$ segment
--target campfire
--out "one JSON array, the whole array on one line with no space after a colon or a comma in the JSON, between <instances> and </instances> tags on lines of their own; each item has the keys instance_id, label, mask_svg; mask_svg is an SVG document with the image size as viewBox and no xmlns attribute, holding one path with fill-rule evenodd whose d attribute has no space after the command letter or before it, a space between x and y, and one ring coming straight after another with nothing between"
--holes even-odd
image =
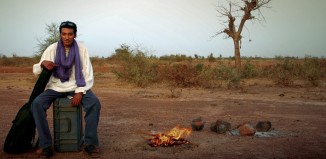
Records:
<instances>
[{"instance_id":1,"label":"campfire","mask_svg":"<svg viewBox=\"0 0 326 159\"><path fill-rule=\"evenodd\" d=\"M153 147L157 147L159 146L164 147L176 145L185 144L189 143L189 141L185 139L190 136L191 132L191 128L183 128L179 126L177 126L175 127L169 131L164 133L150 134L152 137L153 138L149 139L149 145Z\"/></svg>"}]
</instances>

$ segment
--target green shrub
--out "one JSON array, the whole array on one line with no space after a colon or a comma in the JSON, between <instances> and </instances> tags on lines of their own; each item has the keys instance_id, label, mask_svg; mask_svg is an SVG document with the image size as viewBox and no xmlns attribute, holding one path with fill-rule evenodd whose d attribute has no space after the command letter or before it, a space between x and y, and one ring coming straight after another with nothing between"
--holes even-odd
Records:
<instances>
[{"instance_id":1,"label":"green shrub","mask_svg":"<svg viewBox=\"0 0 326 159\"><path fill-rule=\"evenodd\" d=\"M322 75L322 70L321 65L318 58L315 58L307 57L304 59L304 63L302 68L301 77L309 82L314 86L318 86L319 84L319 80L321 79Z\"/></svg>"},{"instance_id":2,"label":"green shrub","mask_svg":"<svg viewBox=\"0 0 326 159\"><path fill-rule=\"evenodd\" d=\"M196 67L196 69L199 73L199 78L198 76L199 82L199 86L205 88L215 88L223 86L220 80L217 80L216 73L213 67L212 69L210 65L206 66L202 64L197 64Z\"/></svg>"},{"instance_id":3,"label":"green shrub","mask_svg":"<svg viewBox=\"0 0 326 159\"><path fill-rule=\"evenodd\" d=\"M289 86L293 85L295 77L294 68L295 68L293 62L288 58L283 58L285 59L280 59L280 62L276 64L273 68L273 74L272 78L274 81L276 85L285 86Z\"/></svg>"},{"instance_id":4,"label":"green shrub","mask_svg":"<svg viewBox=\"0 0 326 159\"><path fill-rule=\"evenodd\" d=\"M158 81L159 77L159 69L158 64L151 61L151 59L146 57L145 53L139 50L134 51L129 49L129 46L124 45L123 44L121 48L116 50L116 54L115 55L120 61L121 67L113 69L113 73L120 79L136 84L137 86L144 87L150 84Z\"/></svg>"},{"instance_id":5,"label":"green shrub","mask_svg":"<svg viewBox=\"0 0 326 159\"><path fill-rule=\"evenodd\" d=\"M250 60L247 60L243 67L242 71L241 72L241 77L244 78L250 78L257 77L258 73L254 64L251 63Z\"/></svg>"},{"instance_id":6,"label":"green shrub","mask_svg":"<svg viewBox=\"0 0 326 159\"><path fill-rule=\"evenodd\" d=\"M217 65L215 69L216 80L225 81L227 82L227 87L229 88L236 87L240 85L240 80L241 80L240 76L237 75L237 69L231 66L227 66L223 64L219 64L221 65Z\"/></svg>"}]
</instances>

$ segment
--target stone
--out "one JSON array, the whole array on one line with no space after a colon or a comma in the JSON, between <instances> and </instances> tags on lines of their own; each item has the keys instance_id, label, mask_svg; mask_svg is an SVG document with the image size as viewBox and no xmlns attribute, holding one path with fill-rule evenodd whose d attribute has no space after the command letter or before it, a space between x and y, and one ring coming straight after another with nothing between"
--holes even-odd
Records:
<instances>
[{"instance_id":1,"label":"stone","mask_svg":"<svg viewBox=\"0 0 326 159\"><path fill-rule=\"evenodd\" d=\"M256 124L256 128L257 132L267 132L271 129L272 125L270 121L260 121Z\"/></svg>"},{"instance_id":2,"label":"stone","mask_svg":"<svg viewBox=\"0 0 326 159\"><path fill-rule=\"evenodd\" d=\"M226 133L226 132L231 130L231 124L228 122L221 120L217 120L216 123L217 129L217 133L222 133L220 134L224 133L222 134Z\"/></svg>"},{"instance_id":3,"label":"stone","mask_svg":"<svg viewBox=\"0 0 326 159\"><path fill-rule=\"evenodd\" d=\"M252 123L248 122L244 122L246 123L243 123L237 126L237 128L239 131L240 135L245 136L253 136L255 134L256 130Z\"/></svg>"},{"instance_id":4,"label":"stone","mask_svg":"<svg viewBox=\"0 0 326 159\"><path fill-rule=\"evenodd\" d=\"M217 129L216 122L212 122L210 126L210 130L214 132L217 132Z\"/></svg>"},{"instance_id":5,"label":"stone","mask_svg":"<svg viewBox=\"0 0 326 159\"><path fill-rule=\"evenodd\" d=\"M197 131L199 131L203 129L205 124L205 123L201 117L198 118L194 119L193 119L191 123L192 129L192 130Z\"/></svg>"}]
</instances>

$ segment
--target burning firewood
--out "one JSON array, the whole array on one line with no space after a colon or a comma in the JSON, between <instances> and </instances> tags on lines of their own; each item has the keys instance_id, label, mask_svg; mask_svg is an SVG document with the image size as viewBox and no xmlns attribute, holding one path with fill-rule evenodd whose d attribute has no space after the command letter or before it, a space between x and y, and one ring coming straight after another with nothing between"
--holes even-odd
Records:
<instances>
[{"instance_id":1,"label":"burning firewood","mask_svg":"<svg viewBox=\"0 0 326 159\"><path fill-rule=\"evenodd\" d=\"M189 141L185 139L190 136L191 132L191 128L183 128L179 126L177 126L165 133L163 133L151 134L152 138L148 140L150 146L155 147L161 146L163 147L175 145L185 144L189 143Z\"/></svg>"}]
</instances>

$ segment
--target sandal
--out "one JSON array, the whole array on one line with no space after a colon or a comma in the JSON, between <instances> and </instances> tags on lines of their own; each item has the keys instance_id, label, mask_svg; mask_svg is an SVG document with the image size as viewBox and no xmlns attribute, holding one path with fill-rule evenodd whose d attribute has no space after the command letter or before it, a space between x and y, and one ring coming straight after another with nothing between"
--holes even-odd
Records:
<instances>
[{"instance_id":1,"label":"sandal","mask_svg":"<svg viewBox=\"0 0 326 159\"><path fill-rule=\"evenodd\" d=\"M53 156L53 152L51 148L52 147L48 147L43 149L41 148L37 149L36 152L37 153L39 158L51 158L49 157Z\"/></svg>"},{"instance_id":2,"label":"sandal","mask_svg":"<svg viewBox=\"0 0 326 159\"><path fill-rule=\"evenodd\" d=\"M87 145L84 149L91 158L99 158L100 156L99 152L100 152L98 148L96 146L92 145Z\"/></svg>"}]
</instances>

